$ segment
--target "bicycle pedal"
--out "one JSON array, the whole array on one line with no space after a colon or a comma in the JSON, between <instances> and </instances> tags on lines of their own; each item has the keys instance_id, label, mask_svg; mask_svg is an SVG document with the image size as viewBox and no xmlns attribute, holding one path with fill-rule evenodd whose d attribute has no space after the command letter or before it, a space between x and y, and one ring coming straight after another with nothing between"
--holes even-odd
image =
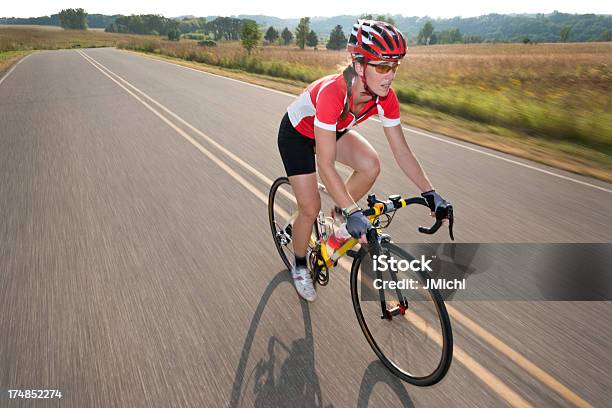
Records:
<instances>
[{"instance_id":1,"label":"bicycle pedal","mask_svg":"<svg viewBox=\"0 0 612 408\"><path fill-rule=\"evenodd\" d=\"M382 320L392 321L393 317L392 313L388 310L385 310L384 314L380 316Z\"/></svg>"},{"instance_id":2,"label":"bicycle pedal","mask_svg":"<svg viewBox=\"0 0 612 408\"><path fill-rule=\"evenodd\" d=\"M404 316L407 308L402 304L400 302L398 305L399 310L399 314L403 316Z\"/></svg>"}]
</instances>

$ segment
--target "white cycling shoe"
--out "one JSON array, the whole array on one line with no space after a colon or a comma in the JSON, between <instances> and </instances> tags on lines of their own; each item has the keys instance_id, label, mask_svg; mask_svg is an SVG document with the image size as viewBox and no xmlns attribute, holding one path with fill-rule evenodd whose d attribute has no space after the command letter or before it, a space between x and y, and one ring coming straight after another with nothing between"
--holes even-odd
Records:
<instances>
[{"instance_id":1,"label":"white cycling shoe","mask_svg":"<svg viewBox=\"0 0 612 408\"><path fill-rule=\"evenodd\" d=\"M294 266L291 270L292 276L296 290L301 297L310 302L316 301L317 296L316 291L314 287L313 281L307 268L303 266L298 267Z\"/></svg>"}]
</instances>

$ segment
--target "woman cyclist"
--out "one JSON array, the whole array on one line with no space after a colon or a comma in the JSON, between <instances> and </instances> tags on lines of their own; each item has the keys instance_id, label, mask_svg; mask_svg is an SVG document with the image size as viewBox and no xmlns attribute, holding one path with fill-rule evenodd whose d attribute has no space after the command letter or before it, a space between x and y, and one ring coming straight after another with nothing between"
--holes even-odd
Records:
<instances>
[{"instance_id":1,"label":"woman cyclist","mask_svg":"<svg viewBox=\"0 0 612 408\"><path fill-rule=\"evenodd\" d=\"M291 271L295 286L299 295L310 302L316 300L316 293L306 262L306 251L312 228L321 206L316 173L317 169L323 183L346 219L348 232L355 238L364 242L366 233L371 224L356 203L369 191L380 172L380 162L377 154L369 142L352 128L377 112L397 164L410 180L420 189L432 212L444 201L434 189L405 140L400 121L399 101L391 87L397 69L406 52L406 42L400 31L388 23L369 20L360 20L353 26L347 47L353 61L341 74L326 76L310 84L302 94L289 106L280 126L278 140L279 151L298 204L298 215L292 227L292 239L295 257L295 265ZM345 184L334 166L337 161L351 167L354 171Z\"/></svg>"}]
</instances>

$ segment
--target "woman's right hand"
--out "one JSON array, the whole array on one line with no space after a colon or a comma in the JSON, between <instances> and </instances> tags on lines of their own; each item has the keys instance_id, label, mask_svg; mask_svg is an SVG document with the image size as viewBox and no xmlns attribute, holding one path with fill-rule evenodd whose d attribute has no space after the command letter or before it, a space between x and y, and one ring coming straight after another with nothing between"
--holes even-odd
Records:
<instances>
[{"instance_id":1,"label":"woman's right hand","mask_svg":"<svg viewBox=\"0 0 612 408\"><path fill-rule=\"evenodd\" d=\"M352 237L359 240L361 243L365 243L366 241L365 235L372 226L371 222L365 217L360 209L358 209L352 213L347 217L347 221L346 226L347 230Z\"/></svg>"}]
</instances>

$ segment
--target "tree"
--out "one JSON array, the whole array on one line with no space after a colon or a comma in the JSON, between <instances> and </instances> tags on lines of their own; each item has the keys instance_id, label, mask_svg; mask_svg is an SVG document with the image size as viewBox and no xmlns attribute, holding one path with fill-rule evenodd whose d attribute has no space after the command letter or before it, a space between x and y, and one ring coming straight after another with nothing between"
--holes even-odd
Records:
<instances>
[{"instance_id":1,"label":"tree","mask_svg":"<svg viewBox=\"0 0 612 408\"><path fill-rule=\"evenodd\" d=\"M87 14L83 8L74 9L70 8L61 10L59 14L60 24L62 28L67 29L74 29L87 30Z\"/></svg>"},{"instance_id":2,"label":"tree","mask_svg":"<svg viewBox=\"0 0 612 408\"><path fill-rule=\"evenodd\" d=\"M474 35L470 36L464 36L464 43L481 43L483 42L483 38L479 36L475 36Z\"/></svg>"},{"instance_id":3,"label":"tree","mask_svg":"<svg viewBox=\"0 0 612 408\"><path fill-rule=\"evenodd\" d=\"M109 25L106 30L110 32L130 33L156 35L169 35L174 37L175 35L174 30L179 31L179 26L180 22L176 20L163 17L159 15L132 15L130 16L121 16L116 19L115 22Z\"/></svg>"},{"instance_id":4,"label":"tree","mask_svg":"<svg viewBox=\"0 0 612 408\"><path fill-rule=\"evenodd\" d=\"M285 27L281 34L281 36L283 40L284 45L289 45L293 39L293 35L291 31L289 31L287 27Z\"/></svg>"},{"instance_id":5,"label":"tree","mask_svg":"<svg viewBox=\"0 0 612 408\"><path fill-rule=\"evenodd\" d=\"M389 15L378 15L376 18L376 20L386 22L394 26L396 25L395 20Z\"/></svg>"},{"instance_id":6,"label":"tree","mask_svg":"<svg viewBox=\"0 0 612 408\"><path fill-rule=\"evenodd\" d=\"M607 42L612 41L612 29L607 29L609 30L604 31L601 36L601 40Z\"/></svg>"},{"instance_id":7,"label":"tree","mask_svg":"<svg viewBox=\"0 0 612 408\"><path fill-rule=\"evenodd\" d=\"M360 14L359 19L371 20L375 20L389 23L390 24L395 26L396 24L394 18L389 15L377 15L374 19L374 15L365 13L361 15Z\"/></svg>"},{"instance_id":8,"label":"tree","mask_svg":"<svg viewBox=\"0 0 612 408\"><path fill-rule=\"evenodd\" d=\"M310 17L302 17L296 29L296 35L295 33L296 42L300 49L304 49L307 41L308 35L310 31L309 22L310 24Z\"/></svg>"},{"instance_id":9,"label":"tree","mask_svg":"<svg viewBox=\"0 0 612 408\"><path fill-rule=\"evenodd\" d=\"M204 30L206 34L212 34L215 41L224 40L234 41L240 39L240 31L242 27L243 20L231 17L217 17L217 18L207 23Z\"/></svg>"},{"instance_id":10,"label":"tree","mask_svg":"<svg viewBox=\"0 0 612 408\"><path fill-rule=\"evenodd\" d=\"M570 31L572 30L572 26L566 26L561 30L560 35L560 41L566 43L564 42L568 42Z\"/></svg>"},{"instance_id":11,"label":"tree","mask_svg":"<svg viewBox=\"0 0 612 408\"><path fill-rule=\"evenodd\" d=\"M307 38L307 46L316 48L314 49L316 50L317 49L318 41L318 37L316 33L312 30L311 30Z\"/></svg>"},{"instance_id":12,"label":"tree","mask_svg":"<svg viewBox=\"0 0 612 408\"><path fill-rule=\"evenodd\" d=\"M455 28L450 29L446 30L436 33L438 41L438 43L443 44L448 44L459 43L463 42L463 36L459 29Z\"/></svg>"},{"instance_id":13,"label":"tree","mask_svg":"<svg viewBox=\"0 0 612 408\"><path fill-rule=\"evenodd\" d=\"M342 25L336 25L336 27L331 31L329 40L326 46L327 49L336 50L340 50L345 48L347 44L347 39L342 29Z\"/></svg>"},{"instance_id":14,"label":"tree","mask_svg":"<svg viewBox=\"0 0 612 408\"><path fill-rule=\"evenodd\" d=\"M176 29L172 29L167 32L168 40L173 41L179 41L181 34L180 30Z\"/></svg>"},{"instance_id":15,"label":"tree","mask_svg":"<svg viewBox=\"0 0 612 408\"><path fill-rule=\"evenodd\" d=\"M434 32L434 28L431 22L429 21L428 21L419 32L417 39L418 44L430 45L432 37Z\"/></svg>"},{"instance_id":16,"label":"tree","mask_svg":"<svg viewBox=\"0 0 612 408\"><path fill-rule=\"evenodd\" d=\"M275 42L279 38L279 34L277 30L274 27L270 26L266 32L264 38L267 42L271 44Z\"/></svg>"},{"instance_id":17,"label":"tree","mask_svg":"<svg viewBox=\"0 0 612 408\"><path fill-rule=\"evenodd\" d=\"M206 18L184 18L179 22L179 26L178 28L180 32L184 34L187 33L191 33L196 32L204 28L206 23Z\"/></svg>"},{"instance_id":18,"label":"tree","mask_svg":"<svg viewBox=\"0 0 612 408\"><path fill-rule=\"evenodd\" d=\"M240 38L242 45L247 51L250 56L251 50L257 46L261 38L261 33L259 30L256 22L252 20L244 20L241 27L240 34Z\"/></svg>"}]
</instances>

